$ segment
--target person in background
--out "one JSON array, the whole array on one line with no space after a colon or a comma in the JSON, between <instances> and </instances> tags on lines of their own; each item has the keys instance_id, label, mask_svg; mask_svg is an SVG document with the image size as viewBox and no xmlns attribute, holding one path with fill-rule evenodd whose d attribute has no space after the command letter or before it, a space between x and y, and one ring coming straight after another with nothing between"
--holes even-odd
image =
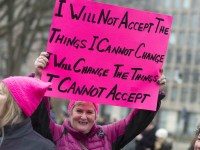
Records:
<instances>
[{"instance_id":1,"label":"person in background","mask_svg":"<svg viewBox=\"0 0 200 150\"><path fill-rule=\"evenodd\" d=\"M166 129L162 128L161 128L157 130L155 134L156 136L155 146L155 150L172 150L172 142L168 137L168 131Z\"/></svg>"},{"instance_id":2,"label":"person in background","mask_svg":"<svg viewBox=\"0 0 200 150\"><path fill-rule=\"evenodd\" d=\"M33 130L30 118L29 118L36 109L41 101L47 89L51 84L42 81L34 78L26 77L14 76L16 77L10 77L3 79L0 83L0 150L55 150L55 146L50 140L46 139L37 133Z\"/></svg>"},{"instance_id":3,"label":"person in background","mask_svg":"<svg viewBox=\"0 0 200 150\"><path fill-rule=\"evenodd\" d=\"M129 115L123 119L108 125L96 125L97 116L99 111L98 104L90 102L83 101L77 100L71 100L68 107L68 111L69 117L65 119L63 124L59 125L54 123L49 116L49 122L48 127L42 129L50 129L53 140L56 144L58 150L72 150L70 149L79 150L120 150L132 140L146 128L153 119L159 109L161 101L165 96L163 92L165 89L166 83L166 79L163 74L158 81L158 83L160 86L160 93L158 97L158 103L156 111L145 110L135 109L131 111ZM46 67L48 63L48 53L42 52L35 62L35 76L40 79L41 75L42 69ZM50 107L49 106L49 99L45 97L44 100L46 105L47 111L41 114L49 114ZM30 77L34 77L33 73ZM45 125L42 122L41 125Z\"/></svg>"},{"instance_id":4,"label":"person in background","mask_svg":"<svg viewBox=\"0 0 200 150\"><path fill-rule=\"evenodd\" d=\"M151 122L144 131L135 138L135 150L154 150L154 145L156 138L155 134L157 129L156 128L154 124L154 123Z\"/></svg>"},{"instance_id":5,"label":"person in background","mask_svg":"<svg viewBox=\"0 0 200 150\"><path fill-rule=\"evenodd\" d=\"M200 150L200 125L198 125L198 127L197 127L196 135L192 143L191 148L189 148L193 150L194 149L194 150ZM193 148L193 149L192 148Z\"/></svg>"},{"instance_id":6,"label":"person in background","mask_svg":"<svg viewBox=\"0 0 200 150\"><path fill-rule=\"evenodd\" d=\"M196 135L196 139L194 145L194 150L200 150L200 127L198 127Z\"/></svg>"}]
</instances>

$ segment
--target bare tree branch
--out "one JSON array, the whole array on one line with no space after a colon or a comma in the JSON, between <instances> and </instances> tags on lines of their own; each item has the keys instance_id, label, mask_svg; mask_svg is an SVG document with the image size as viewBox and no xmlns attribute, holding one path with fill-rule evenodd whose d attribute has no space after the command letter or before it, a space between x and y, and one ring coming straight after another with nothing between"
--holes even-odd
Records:
<instances>
[{"instance_id":1,"label":"bare tree branch","mask_svg":"<svg viewBox=\"0 0 200 150\"><path fill-rule=\"evenodd\" d=\"M46 20L51 20L54 5L55 1L53 0L42 0L38 1L34 0L0 0L0 20L4 20L0 24L0 43L4 43L4 47L1 51L1 58L5 58L0 60L2 63L0 64L6 64L6 67L0 66L1 72L3 67L4 68L3 72L7 75L16 75L20 74L22 64L26 61L28 55L32 50L37 49L41 49L41 47L38 43L42 44L45 40L39 35L43 35L43 32L49 32L50 23L49 21L42 23ZM36 42L38 46L35 48Z\"/></svg>"}]
</instances>

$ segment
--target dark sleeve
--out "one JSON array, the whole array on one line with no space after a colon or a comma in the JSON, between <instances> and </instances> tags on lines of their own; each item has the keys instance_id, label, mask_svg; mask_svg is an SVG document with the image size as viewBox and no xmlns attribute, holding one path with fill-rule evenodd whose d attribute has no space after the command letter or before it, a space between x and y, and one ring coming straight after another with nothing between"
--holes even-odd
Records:
<instances>
[{"instance_id":1,"label":"dark sleeve","mask_svg":"<svg viewBox=\"0 0 200 150\"><path fill-rule=\"evenodd\" d=\"M48 97L44 97L40 104L36 110L32 115L31 118L33 129L38 133L44 137L52 141L53 141L53 140L50 130L49 126L50 124L50 119L49 115L50 116L49 112L50 110L50 106L48 105L49 103L49 99ZM34 78L35 77L35 73L31 73L27 76Z\"/></svg>"},{"instance_id":2,"label":"dark sleeve","mask_svg":"<svg viewBox=\"0 0 200 150\"><path fill-rule=\"evenodd\" d=\"M143 131L142 134L143 138L139 141L137 141L141 144L140 145L146 146L144 147L154 149L154 145L156 140L155 131L156 133L156 128L154 128L148 131Z\"/></svg>"},{"instance_id":3,"label":"dark sleeve","mask_svg":"<svg viewBox=\"0 0 200 150\"><path fill-rule=\"evenodd\" d=\"M157 111L143 110L139 110L135 116L131 119L129 123L126 127L124 134L118 137L116 141L112 144L112 150L119 150L123 148L126 145L132 140L146 128L152 121L160 107L160 105L161 101L159 101L165 97L165 95L161 94L159 94L158 99Z\"/></svg>"},{"instance_id":4,"label":"dark sleeve","mask_svg":"<svg viewBox=\"0 0 200 150\"><path fill-rule=\"evenodd\" d=\"M31 118L33 129L38 133L44 137L52 141L53 141L53 140L50 130L49 126L50 122L49 113L46 105L45 100L47 101L49 99L45 98L44 98L34 113L32 114Z\"/></svg>"}]
</instances>

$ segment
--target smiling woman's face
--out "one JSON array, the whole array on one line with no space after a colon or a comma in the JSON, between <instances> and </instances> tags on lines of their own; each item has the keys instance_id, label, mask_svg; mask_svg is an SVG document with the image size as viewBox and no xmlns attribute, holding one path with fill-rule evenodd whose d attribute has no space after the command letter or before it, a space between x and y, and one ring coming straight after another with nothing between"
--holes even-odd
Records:
<instances>
[{"instance_id":1,"label":"smiling woman's face","mask_svg":"<svg viewBox=\"0 0 200 150\"><path fill-rule=\"evenodd\" d=\"M71 125L76 131L81 132L85 134L89 133L94 124L96 120L96 113L95 108L93 104L89 102L78 102L74 107L71 112L70 117L69 115Z\"/></svg>"},{"instance_id":2,"label":"smiling woman's face","mask_svg":"<svg viewBox=\"0 0 200 150\"><path fill-rule=\"evenodd\" d=\"M0 83L0 117L2 117L4 104L6 103L7 97L7 96L3 89L3 83Z\"/></svg>"}]
</instances>

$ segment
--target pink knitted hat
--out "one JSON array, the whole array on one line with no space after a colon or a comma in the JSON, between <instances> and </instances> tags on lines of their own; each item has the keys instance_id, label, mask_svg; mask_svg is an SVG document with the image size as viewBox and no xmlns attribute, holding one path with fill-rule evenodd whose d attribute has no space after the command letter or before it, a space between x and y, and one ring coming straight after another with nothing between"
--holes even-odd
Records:
<instances>
[{"instance_id":1,"label":"pink knitted hat","mask_svg":"<svg viewBox=\"0 0 200 150\"><path fill-rule=\"evenodd\" d=\"M41 80L35 78L27 77L16 76L14 77L10 77L6 78L3 80L2 81L6 86L13 97L15 101L22 110L27 117L30 117L32 114L36 109L42 100L43 97L46 91L51 84L51 83L41 81Z\"/></svg>"},{"instance_id":2,"label":"pink knitted hat","mask_svg":"<svg viewBox=\"0 0 200 150\"><path fill-rule=\"evenodd\" d=\"M70 100L70 102L68 106L68 113L69 115L71 111L76 103L76 102L80 102L82 101ZM99 107L97 103L90 102L94 105L97 115L99 111ZM85 102L87 101L83 101L81 102Z\"/></svg>"}]
</instances>

